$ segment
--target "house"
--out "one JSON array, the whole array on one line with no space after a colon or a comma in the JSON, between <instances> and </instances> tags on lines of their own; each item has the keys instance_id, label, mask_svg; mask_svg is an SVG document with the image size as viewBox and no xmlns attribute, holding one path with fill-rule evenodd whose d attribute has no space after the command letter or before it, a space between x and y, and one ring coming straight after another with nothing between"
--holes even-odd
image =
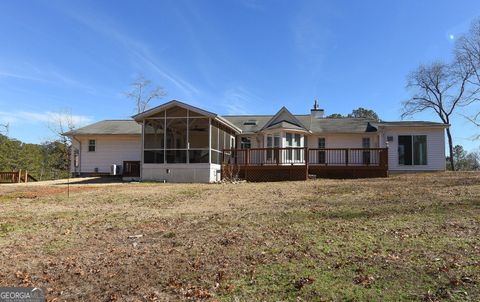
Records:
<instances>
[{"instance_id":1,"label":"house","mask_svg":"<svg viewBox=\"0 0 480 302\"><path fill-rule=\"evenodd\" d=\"M220 115L174 100L133 116L131 120L104 120L67 133L73 142L73 153L71 171L75 176L119 174L128 179L152 180L174 182L215 182L223 177L238 176L251 181L274 180L301 180L313 175L320 177L386 177L389 172L404 171L445 171L445 141L444 130L448 125L433 122L415 121L380 122L363 118L326 118L316 102L309 115L294 115L284 106L274 115Z\"/></svg>"}]
</instances>

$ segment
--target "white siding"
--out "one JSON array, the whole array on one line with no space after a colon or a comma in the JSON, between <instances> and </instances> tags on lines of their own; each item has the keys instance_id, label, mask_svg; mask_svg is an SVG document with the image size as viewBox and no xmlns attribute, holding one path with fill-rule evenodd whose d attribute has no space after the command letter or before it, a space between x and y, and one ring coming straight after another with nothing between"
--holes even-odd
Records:
<instances>
[{"instance_id":1,"label":"white siding","mask_svg":"<svg viewBox=\"0 0 480 302\"><path fill-rule=\"evenodd\" d=\"M309 148L318 148L318 139L321 137L325 138L326 148L362 148L362 138L366 137L370 137L370 147L374 148L378 147L378 134L366 133L360 134L338 134L312 135L307 138Z\"/></svg>"},{"instance_id":2,"label":"white siding","mask_svg":"<svg viewBox=\"0 0 480 302\"><path fill-rule=\"evenodd\" d=\"M141 161L141 136L137 135L93 135L91 136L86 136L76 137L77 140L73 140L73 145L75 149L79 149L79 145L78 139L81 143L80 158L80 166L77 172L84 173L93 173L97 167L99 173L110 173L111 164L123 165L123 161ZM88 143L90 139L94 139L96 142L96 147L95 152L88 152ZM71 171L74 171L73 166Z\"/></svg>"},{"instance_id":3,"label":"white siding","mask_svg":"<svg viewBox=\"0 0 480 302\"><path fill-rule=\"evenodd\" d=\"M389 158L388 162L389 166L389 170L394 171L444 171L446 167L445 152L445 136L443 128L417 128L400 127L396 128L386 128L383 132L382 140L387 143L387 136L393 136L393 142L388 142L389 150L388 154ZM398 135L427 135L427 165L399 165L398 160Z\"/></svg>"}]
</instances>

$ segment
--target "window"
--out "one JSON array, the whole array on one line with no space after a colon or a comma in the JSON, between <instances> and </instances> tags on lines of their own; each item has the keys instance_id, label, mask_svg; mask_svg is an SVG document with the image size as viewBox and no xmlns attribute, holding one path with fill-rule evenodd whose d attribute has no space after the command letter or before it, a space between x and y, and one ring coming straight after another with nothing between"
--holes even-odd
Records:
<instances>
[{"instance_id":1,"label":"window","mask_svg":"<svg viewBox=\"0 0 480 302\"><path fill-rule=\"evenodd\" d=\"M251 139L248 137L242 137L240 143L240 148L243 149L250 149L251 147Z\"/></svg>"},{"instance_id":2,"label":"window","mask_svg":"<svg viewBox=\"0 0 480 302\"><path fill-rule=\"evenodd\" d=\"M413 136L409 135L402 135L398 137L398 153L399 165L427 165L427 135L415 135Z\"/></svg>"},{"instance_id":3,"label":"window","mask_svg":"<svg viewBox=\"0 0 480 302\"><path fill-rule=\"evenodd\" d=\"M427 141L426 143L427 138L426 135L420 135L416 136L413 136L413 149L414 161L414 165L427 165Z\"/></svg>"},{"instance_id":4,"label":"window","mask_svg":"<svg viewBox=\"0 0 480 302\"><path fill-rule=\"evenodd\" d=\"M278 148L279 146L280 148L280 136L281 135L278 134L274 135L274 147Z\"/></svg>"},{"instance_id":5,"label":"window","mask_svg":"<svg viewBox=\"0 0 480 302\"><path fill-rule=\"evenodd\" d=\"M276 133L278 134L268 134L267 137L267 148L279 148L281 144L280 135L280 134ZM276 151L270 149L268 150L267 151L267 160L272 161L276 161L278 157L278 150Z\"/></svg>"},{"instance_id":6,"label":"window","mask_svg":"<svg viewBox=\"0 0 480 302\"><path fill-rule=\"evenodd\" d=\"M368 138L362 138L362 148L370 148L370 138L366 137Z\"/></svg>"},{"instance_id":7,"label":"window","mask_svg":"<svg viewBox=\"0 0 480 302\"><path fill-rule=\"evenodd\" d=\"M280 134L271 134L267 135L267 148L279 148L280 146Z\"/></svg>"},{"instance_id":8,"label":"window","mask_svg":"<svg viewBox=\"0 0 480 302\"><path fill-rule=\"evenodd\" d=\"M293 143L293 138L292 133L286 133L286 146L288 147L292 147Z\"/></svg>"},{"instance_id":9,"label":"window","mask_svg":"<svg viewBox=\"0 0 480 302\"><path fill-rule=\"evenodd\" d=\"M88 152L95 152L96 150L96 140L92 139L89 140L88 148Z\"/></svg>"},{"instance_id":10,"label":"window","mask_svg":"<svg viewBox=\"0 0 480 302\"><path fill-rule=\"evenodd\" d=\"M286 136L286 147L290 147L292 148L299 147L303 146L301 141L302 135L297 133L288 133L287 131ZM302 149L298 149L292 150L290 149L286 151L286 159L289 161L293 160L297 161L301 160L302 153Z\"/></svg>"}]
</instances>

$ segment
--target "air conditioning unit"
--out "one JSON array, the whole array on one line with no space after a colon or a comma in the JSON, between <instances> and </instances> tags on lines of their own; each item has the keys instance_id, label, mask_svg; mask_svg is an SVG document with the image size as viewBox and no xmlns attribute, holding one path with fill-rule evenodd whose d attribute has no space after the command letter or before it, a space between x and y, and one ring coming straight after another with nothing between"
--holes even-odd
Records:
<instances>
[{"instance_id":1,"label":"air conditioning unit","mask_svg":"<svg viewBox=\"0 0 480 302\"><path fill-rule=\"evenodd\" d=\"M113 164L112 163L111 168L110 175L114 176L121 175L121 170L122 166L121 165Z\"/></svg>"}]
</instances>

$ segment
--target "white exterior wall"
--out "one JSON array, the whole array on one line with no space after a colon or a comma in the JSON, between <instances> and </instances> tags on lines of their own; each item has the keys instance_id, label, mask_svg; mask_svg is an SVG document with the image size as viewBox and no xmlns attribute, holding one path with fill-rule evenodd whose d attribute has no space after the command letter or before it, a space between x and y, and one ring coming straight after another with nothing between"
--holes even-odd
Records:
<instances>
[{"instance_id":1,"label":"white exterior wall","mask_svg":"<svg viewBox=\"0 0 480 302\"><path fill-rule=\"evenodd\" d=\"M311 135L304 135L302 132L302 141L301 145L304 146L304 141L306 137L307 141L307 148L318 148L318 138L322 137L326 139L326 148L362 148L362 138L369 137L371 141L371 148L379 147L379 138L378 133L347 134L329 134L319 135L315 134ZM261 148L266 147L266 135L261 134L259 135L243 135L251 138L251 142L252 148ZM282 146L286 146L286 132L290 132L295 133L292 131L286 131L282 130L280 131L271 131L271 133L277 133L281 134ZM240 142L240 135L237 141Z\"/></svg>"},{"instance_id":2,"label":"white exterior wall","mask_svg":"<svg viewBox=\"0 0 480 302\"><path fill-rule=\"evenodd\" d=\"M216 164L201 163L195 164L144 164L142 166L142 180L174 182L179 183L209 183L221 180L220 179L220 174L221 166Z\"/></svg>"},{"instance_id":3,"label":"white exterior wall","mask_svg":"<svg viewBox=\"0 0 480 302\"><path fill-rule=\"evenodd\" d=\"M445 132L443 128L414 128L404 127L392 128L388 127L383 130L382 139L383 142L387 142L387 136L393 136L393 141L388 143L389 150L388 155L389 171L445 171L446 167L445 146ZM427 165L399 165L398 156L398 135L427 135Z\"/></svg>"},{"instance_id":4,"label":"white exterior wall","mask_svg":"<svg viewBox=\"0 0 480 302\"><path fill-rule=\"evenodd\" d=\"M76 136L73 142L73 148L80 150L80 159L79 166L76 170L77 173L93 173L97 167L99 173L110 173L111 166L112 164L123 165L123 161L141 161L141 135L94 135L90 136ZM88 143L90 139L94 139L96 142L95 152L88 152ZM75 171L73 164L73 155L72 158L71 172ZM81 151L80 149L80 145L79 140L81 143Z\"/></svg>"},{"instance_id":5,"label":"white exterior wall","mask_svg":"<svg viewBox=\"0 0 480 302\"><path fill-rule=\"evenodd\" d=\"M361 134L332 134L316 135L318 134L308 136L307 139L308 148L318 148L318 138L325 138L326 148L362 148L362 138L370 137L370 147L375 148L379 146L377 133L363 133Z\"/></svg>"}]
</instances>

